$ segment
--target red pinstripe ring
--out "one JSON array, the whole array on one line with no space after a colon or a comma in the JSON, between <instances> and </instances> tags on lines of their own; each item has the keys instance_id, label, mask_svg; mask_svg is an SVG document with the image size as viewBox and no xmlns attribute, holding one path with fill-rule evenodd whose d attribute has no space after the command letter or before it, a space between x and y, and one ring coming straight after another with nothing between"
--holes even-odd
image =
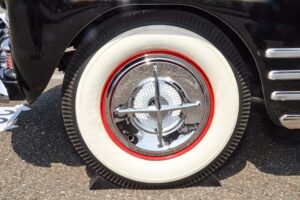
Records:
<instances>
[{"instance_id":1,"label":"red pinstripe ring","mask_svg":"<svg viewBox=\"0 0 300 200\"><path fill-rule=\"evenodd\" d=\"M202 69L198 64L188 57L180 53L174 51L162 49L152 50L143 51L133 55L126 59L114 69L107 79L101 94L100 110L103 124L108 134L114 143L123 150L128 153L136 157L147 160L151 160L158 161L170 159L175 158L182 155L186 153L195 147L205 136L209 129L213 119L215 106L214 99L214 94L209 80L206 75ZM144 155L132 150L121 143L110 128L109 125L105 110L106 110L106 95L111 84L115 76L127 65L131 62L137 59L150 54L162 54L174 56L179 58L189 63L195 68L202 78L208 90L210 102L210 112L209 117L204 129L196 140L191 144L187 147L180 151L170 155L164 156L152 156Z\"/></svg>"}]
</instances>

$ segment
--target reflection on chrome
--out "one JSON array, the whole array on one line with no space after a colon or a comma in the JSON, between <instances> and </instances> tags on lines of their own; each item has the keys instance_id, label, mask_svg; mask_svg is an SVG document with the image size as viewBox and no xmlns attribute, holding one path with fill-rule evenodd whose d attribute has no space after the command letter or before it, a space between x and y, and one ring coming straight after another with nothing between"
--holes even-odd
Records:
<instances>
[{"instance_id":1,"label":"reflection on chrome","mask_svg":"<svg viewBox=\"0 0 300 200\"><path fill-rule=\"evenodd\" d=\"M182 150L194 142L202 132L207 122L210 108L209 97L205 83L193 66L181 59L168 55L148 55L143 58L140 58L128 65L126 69L121 72L111 85L108 97L107 113L110 118L110 126L117 138L127 147L141 154L153 156L163 156L172 154Z\"/></svg>"}]
</instances>

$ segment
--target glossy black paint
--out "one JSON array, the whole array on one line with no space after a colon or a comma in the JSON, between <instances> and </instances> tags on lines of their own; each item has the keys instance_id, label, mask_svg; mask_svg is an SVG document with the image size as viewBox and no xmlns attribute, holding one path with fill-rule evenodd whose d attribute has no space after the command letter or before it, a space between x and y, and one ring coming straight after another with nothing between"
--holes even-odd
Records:
<instances>
[{"instance_id":1,"label":"glossy black paint","mask_svg":"<svg viewBox=\"0 0 300 200\"><path fill-rule=\"evenodd\" d=\"M275 90L300 90L300 81L279 82L266 80L268 71L274 69L300 69L300 60L266 60L263 53L267 48L286 47L300 47L300 0L228 0L224 1L216 0L141 0L137 1L131 0L20 0L6 0L10 16L13 55L18 72L21 86L28 101L33 102L42 92L48 83L53 72L63 55L65 50L80 32L96 19L103 19L116 13L128 10L151 8L164 9L186 9L200 15L205 14L215 21L218 25L230 29L247 46L246 50L251 53L256 65L250 66L254 69L258 68L260 75L267 108L271 118L274 122L278 123L278 118L284 113L300 113L300 107L297 102L275 102L270 100L271 92Z\"/></svg>"}]
</instances>

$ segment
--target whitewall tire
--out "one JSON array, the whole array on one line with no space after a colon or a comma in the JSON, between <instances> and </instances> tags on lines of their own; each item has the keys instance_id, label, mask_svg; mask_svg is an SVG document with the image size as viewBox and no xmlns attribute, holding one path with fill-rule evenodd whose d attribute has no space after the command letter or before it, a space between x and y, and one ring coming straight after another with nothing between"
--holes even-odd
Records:
<instances>
[{"instance_id":1,"label":"whitewall tire","mask_svg":"<svg viewBox=\"0 0 300 200\"><path fill-rule=\"evenodd\" d=\"M246 68L233 45L221 31L209 22L197 16L187 13L170 11L167 18L166 12L163 16L160 11L150 11L134 13L135 17L130 14L126 14L114 17L96 28L93 36L84 40L78 48L78 53L73 59L67 71L63 89L63 114L67 131L73 144L85 161L107 180L124 187L171 187L181 185L189 185L203 179L220 166L234 150L246 127L250 106L250 92L247 85L246 77L242 72ZM207 116L200 135L188 144L178 152L169 153L165 156L148 156L138 151L130 149L130 145L123 144L111 136L109 124L106 120L112 114L105 113L102 107L104 97L108 96L106 88L110 80L116 79L116 74L123 72L122 68L138 56L156 54L161 55L165 53L174 57L181 57L182 62L189 62L200 71L208 89L204 91L209 99L207 106ZM180 23L176 16L171 22L169 17L178 13L186 18L191 18L195 19L204 26L213 30L199 31L195 28L187 29L187 25L193 26L188 20L185 25ZM129 23L128 28L122 27L103 31L108 24L112 24L115 20L119 20L123 23ZM221 44L216 44L215 36L206 37L205 31L213 31L225 37ZM234 55L225 54L220 47L228 44ZM151 12L155 12L161 22L157 23L158 19L151 19ZM145 17L145 25L140 25L138 17ZM102 37L101 41L95 40L97 36ZM171 103L166 98L166 105ZM126 93L126 83L123 89Z\"/></svg>"}]
</instances>

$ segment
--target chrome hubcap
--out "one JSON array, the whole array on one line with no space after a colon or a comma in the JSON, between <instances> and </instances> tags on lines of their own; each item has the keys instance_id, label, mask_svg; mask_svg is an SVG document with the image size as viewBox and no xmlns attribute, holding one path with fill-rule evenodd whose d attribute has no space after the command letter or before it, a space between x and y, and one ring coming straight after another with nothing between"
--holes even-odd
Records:
<instances>
[{"instance_id":1,"label":"chrome hubcap","mask_svg":"<svg viewBox=\"0 0 300 200\"><path fill-rule=\"evenodd\" d=\"M110 83L108 93L106 97L106 116L108 116L109 127L116 138L126 147L131 151L148 156L167 156L179 152L193 144L200 136L208 121L210 110L210 98L207 85L202 76L193 65L183 59L177 57L172 55L158 54L146 54L126 64L117 74Z\"/></svg>"}]
</instances>

